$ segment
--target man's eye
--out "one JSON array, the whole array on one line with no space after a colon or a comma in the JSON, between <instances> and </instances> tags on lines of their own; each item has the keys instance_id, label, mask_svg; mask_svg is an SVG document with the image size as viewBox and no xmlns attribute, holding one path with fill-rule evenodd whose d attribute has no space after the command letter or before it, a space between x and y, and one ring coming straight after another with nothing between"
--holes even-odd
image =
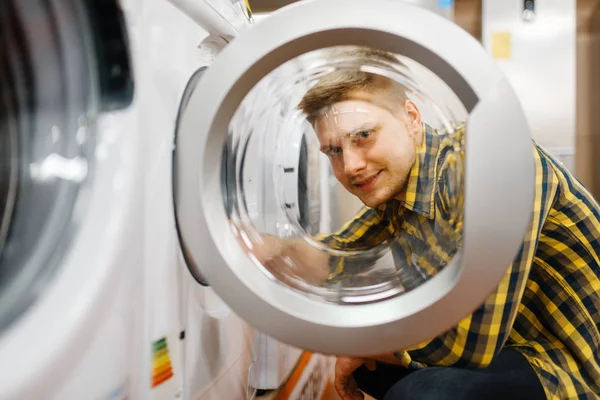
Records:
<instances>
[{"instance_id":1,"label":"man's eye","mask_svg":"<svg viewBox=\"0 0 600 400\"><path fill-rule=\"evenodd\" d=\"M359 137L362 138L368 138L370 136L371 132L372 131L365 130L364 131L360 131L359 133Z\"/></svg>"},{"instance_id":2,"label":"man's eye","mask_svg":"<svg viewBox=\"0 0 600 400\"><path fill-rule=\"evenodd\" d=\"M337 154L341 153L341 147L331 147L330 149L329 147L328 154L331 155L339 155Z\"/></svg>"}]
</instances>

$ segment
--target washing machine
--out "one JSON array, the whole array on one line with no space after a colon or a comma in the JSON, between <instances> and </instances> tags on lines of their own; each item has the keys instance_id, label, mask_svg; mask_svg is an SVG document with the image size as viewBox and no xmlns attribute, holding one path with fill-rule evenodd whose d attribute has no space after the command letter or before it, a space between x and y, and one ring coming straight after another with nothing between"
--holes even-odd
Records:
<instances>
[{"instance_id":1,"label":"washing machine","mask_svg":"<svg viewBox=\"0 0 600 400\"><path fill-rule=\"evenodd\" d=\"M171 187L173 143L181 116L196 85L219 52L254 23L247 2L203 1L143 2L137 11L140 36L148 38L139 57L140 71L138 76L143 113L153 117L140 122L140 129L147 133L143 151L146 155L145 248L148 293L147 306L151 315L149 328L152 352L152 398L161 400L179 398L196 399L247 398L257 392L278 389L288 380L304 351L284 344L255 329L233 312L200 276L195 275L196 270L180 243L175 221ZM269 219L279 218L276 213L269 213Z\"/></svg>"},{"instance_id":2,"label":"washing machine","mask_svg":"<svg viewBox=\"0 0 600 400\"><path fill-rule=\"evenodd\" d=\"M145 370L149 361L142 340L145 334L143 249L143 229L140 137L137 125L135 83L128 24L117 1L4 1L0 6L0 114L1 172L0 183L0 399L108 399L145 398L149 391Z\"/></svg>"},{"instance_id":3,"label":"washing machine","mask_svg":"<svg viewBox=\"0 0 600 400\"><path fill-rule=\"evenodd\" d=\"M146 40L137 58L139 62L139 96L144 99L140 105L142 114L152 117L140 121L140 129L145 132L144 150L146 166L145 185L145 253L148 295L146 303L150 316L148 349L152 350L151 398L161 400L182 398L199 399L247 398L254 392L253 376L271 376L272 374L252 374L262 368L254 363L270 355L268 351L265 355L259 333L233 312L214 292L212 288L192 275L179 242L174 215L171 186L173 141L177 130L178 118L197 82L218 53L234 38L253 23L245 2L204 1L178 2L152 1L140 3L135 13L139 22L137 30Z\"/></svg>"},{"instance_id":4,"label":"washing machine","mask_svg":"<svg viewBox=\"0 0 600 400\"><path fill-rule=\"evenodd\" d=\"M530 216L534 177L530 130L522 108L510 84L479 42L447 18L405 1L307 0L281 8L228 43L196 82L181 113L173 153L173 192L175 219L187 263L197 281L208 285L231 310L257 329L286 344L324 354L364 355L395 351L409 347L447 331L478 306L493 291L520 248ZM447 210L453 214L451 229L434 232L445 250L415 242L411 257L397 259L389 247L412 240L399 229L396 243L382 241L358 247L331 246L327 238L349 238L363 226L346 225L362 206L341 188L330 165L335 145L322 146L308 112L299 106L309 91L329 74L341 71L377 76L401 84L407 97L419 108L425 125L441 135L452 160L444 181L456 194ZM275 258L264 257L281 239L297 244L302 251ZM388 55L365 60L354 56L367 47ZM304 269L308 264L319 266L319 271ZM303 261L308 253L315 255L311 262ZM273 212L285 219L269 219ZM413 198L411 207L420 207Z\"/></svg>"}]
</instances>

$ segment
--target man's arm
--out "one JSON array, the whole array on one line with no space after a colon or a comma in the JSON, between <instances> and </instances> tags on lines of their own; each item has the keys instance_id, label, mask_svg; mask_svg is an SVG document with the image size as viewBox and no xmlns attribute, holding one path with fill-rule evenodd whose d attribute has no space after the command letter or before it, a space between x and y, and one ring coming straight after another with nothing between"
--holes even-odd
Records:
<instances>
[{"instance_id":1,"label":"man's arm","mask_svg":"<svg viewBox=\"0 0 600 400\"><path fill-rule=\"evenodd\" d=\"M282 277L278 275L294 274L306 282L314 284L319 284L325 281L329 275L328 256L300 238L281 238L266 234L261 234L259 240L253 242L253 246L252 253L262 265L266 266L271 272L279 278Z\"/></svg>"},{"instance_id":2,"label":"man's arm","mask_svg":"<svg viewBox=\"0 0 600 400\"><path fill-rule=\"evenodd\" d=\"M367 207L363 207L352 220L347 223L337 232L331 235L322 235L316 239L334 250L350 251L369 250L379 245L388 239L391 235L388 223L381 217L387 205L383 205L381 210L379 210ZM347 274L355 274L365 267L364 263L368 261L363 259L356 260L346 257L329 257L329 273L328 280L340 278Z\"/></svg>"},{"instance_id":3,"label":"man's arm","mask_svg":"<svg viewBox=\"0 0 600 400\"><path fill-rule=\"evenodd\" d=\"M415 346L407 350L412 360L431 365L441 366L484 367L490 363L503 347L511 331L533 262L544 221L550 210L557 190L557 180L550 166L545 163L534 148L536 175L534 210L526 238L520 251L494 292L488 296L483 305L445 334Z\"/></svg>"},{"instance_id":4,"label":"man's arm","mask_svg":"<svg viewBox=\"0 0 600 400\"><path fill-rule=\"evenodd\" d=\"M345 262L344 257L332 257L300 238L280 238L266 234L261 234L260 239L254 242L252 252L259 262L268 267L274 273L278 272L285 273L286 269L308 282L315 284L322 283L341 274L345 268ZM378 211L364 206L354 218L347 223L337 233L320 235L314 239L336 250L365 250L373 247L385 241L389 236L388 228Z\"/></svg>"}]
</instances>

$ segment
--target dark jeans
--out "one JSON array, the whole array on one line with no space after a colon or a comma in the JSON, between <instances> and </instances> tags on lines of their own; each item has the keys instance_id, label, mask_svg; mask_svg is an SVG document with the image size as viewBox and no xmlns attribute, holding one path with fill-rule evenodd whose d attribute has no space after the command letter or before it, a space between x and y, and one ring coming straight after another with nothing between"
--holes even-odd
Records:
<instances>
[{"instance_id":1,"label":"dark jeans","mask_svg":"<svg viewBox=\"0 0 600 400\"><path fill-rule=\"evenodd\" d=\"M545 393L537 376L525 358L519 352L505 347L487 368L481 369L467 369L447 367L433 367L420 370L408 370L404 368L387 364L377 363L376 371L370 371L363 366L355 371L354 376L359 388L376 399L391 400L457 400L478 399L493 400L499 399L506 400L539 400L546 399Z\"/></svg>"}]
</instances>

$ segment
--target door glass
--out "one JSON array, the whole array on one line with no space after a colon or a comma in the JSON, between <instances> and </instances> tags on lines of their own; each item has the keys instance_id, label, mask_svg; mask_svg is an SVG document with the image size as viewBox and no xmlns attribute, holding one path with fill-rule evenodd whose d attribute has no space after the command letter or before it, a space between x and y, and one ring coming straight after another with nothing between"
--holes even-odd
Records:
<instances>
[{"instance_id":1,"label":"door glass","mask_svg":"<svg viewBox=\"0 0 600 400\"><path fill-rule=\"evenodd\" d=\"M232 118L226 147L227 173L223 175L223 193L231 228L248 255L267 276L302 293L335 303L364 303L397 296L422 284L442 270L460 250L462 239L464 184L464 150L466 111L459 99L443 81L424 66L411 59L373 49L345 46L314 51L291 60L264 77L248 94Z\"/></svg>"},{"instance_id":2,"label":"door glass","mask_svg":"<svg viewBox=\"0 0 600 400\"><path fill-rule=\"evenodd\" d=\"M90 39L86 21L80 21L81 11L78 7L49 5L38 2L9 2L0 4L0 332L6 327L35 301L54 275L61 263L75 232L77 217L83 215L81 189L93 169L94 135L91 119L97 100L91 70Z\"/></svg>"}]
</instances>

